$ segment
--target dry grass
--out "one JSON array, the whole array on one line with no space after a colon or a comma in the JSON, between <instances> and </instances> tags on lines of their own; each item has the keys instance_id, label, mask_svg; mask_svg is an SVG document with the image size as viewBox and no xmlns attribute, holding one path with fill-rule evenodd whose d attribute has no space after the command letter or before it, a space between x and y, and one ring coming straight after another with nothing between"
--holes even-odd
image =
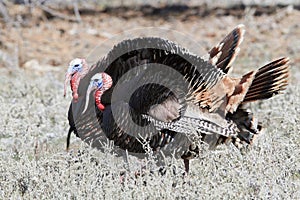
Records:
<instances>
[{"instance_id":1,"label":"dry grass","mask_svg":"<svg viewBox=\"0 0 300 200\"><path fill-rule=\"evenodd\" d=\"M128 20L115 17L108 20L107 16L101 16L101 22L93 27L100 35L92 35L81 30L98 21L87 16L81 25L63 22L56 20L41 23L39 27L11 28L3 30L4 36L1 40L0 47L21 42L23 64L35 58L44 65L29 63L30 68L0 68L0 117L0 199L146 199L300 199L300 120L299 55L299 27L296 19L299 14L298 10L288 14L285 10L272 16L263 16L255 18L247 13L242 19L229 16L217 18L211 16L202 20L190 18L188 22L172 19L153 21L152 19ZM265 133L258 139L253 147L243 152L238 151L232 146L221 146L215 151L204 151L200 158L193 160L189 177L182 177L183 165L181 160L166 158L166 175L160 175L159 168L152 159L140 160L130 156L128 165L122 158L112 155L109 148L104 152L92 149L73 137L70 152L65 152L65 143L68 126L66 114L71 96L63 99L63 75L67 61L75 55L85 55L95 40L102 41L108 38L100 34L103 30L114 33L131 27L156 25L187 32L205 47L216 44L224 34L239 23L245 23L248 28L245 41L241 48L241 53L236 62L234 73L242 74L276 57L287 55L292 58L291 83L284 95L280 95L264 102L252 105L257 116L266 125ZM65 30L65 35L59 37L54 27ZM51 59L57 59L58 67L50 67ZM85 38L77 44L73 44L77 37ZM143 176L135 176L136 171L142 171ZM77 31L74 36L70 33L71 29ZM53 38L52 42L47 41L51 34ZM12 38L16 31L19 38ZM123 26L111 26L112 22ZM43 35L38 35L42 29ZM49 54L49 58L42 58Z\"/></svg>"},{"instance_id":2,"label":"dry grass","mask_svg":"<svg viewBox=\"0 0 300 200\"><path fill-rule=\"evenodd\" d=\"M200 159L193 160L190 176L183 178L181 160L167 160L168 165L166 174L162 176L152 171L157 171L158 167L151 165L151 161L136 162L136 159L130 157L130 171L121 158L116 157L108 152L99 152L84 145L73 147L73 151L69 153L64 151L67 126L66 115L68 100L62 97L62 82L50 73L37 77L22 71L10 74L3 70L1 80L1 100L1 130L0 195L1 199L13 198L38 199L92 199L96 198L117 199L150 199L163 198L172 199L176 198L227 199L250 199L255 198L288 199L300 199L300 140L299 136L300 128L299 123L300 89L296 86L290 86L285 94L253 106L256 112L266 125L266 132L247 153L241 153L231 146L222 146L218 150L205 152ZM146 165L142 177L135 177L135 171ZM125 172L124 182L120 180L120 174ZM77 151L82 153L78 156Z\"/></svg>"}]
</instances>

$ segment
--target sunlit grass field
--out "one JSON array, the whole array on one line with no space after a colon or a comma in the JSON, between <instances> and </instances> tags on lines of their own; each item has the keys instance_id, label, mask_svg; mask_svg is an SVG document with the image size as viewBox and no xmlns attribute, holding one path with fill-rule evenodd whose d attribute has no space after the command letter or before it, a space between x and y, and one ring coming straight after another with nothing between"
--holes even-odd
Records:
<instances>
[{"instance_id":1,"label":"sunlit grass field","mask_svg":"<svg viewBox=\"0 0 300 200\"><path fill-rule=\"evenodd\" d=\"M109 146L104 153L91 148L73 137L70 152L65 152L65 143L68 125L66 116L69 100L62 97L62 81L54 74L49 73L37 76L21 70L16 72L1 71L1 107L0 160L0 199L12 198L37 199L156 199L164 198L171 199L177 198L190 199L251 199L255 198L286 199L300 199L300 193L300 127L299 123L300 93L299 86L291 84L285 93L263 102L254 104L252 106L265 128L264 134L259 137L253 147L241 152L233 146L221 146L215 151L204 150L200 157L192 161L191 170L189 176L183 176L183 164L181 160L166 158L166 172L163 176L158 171L159 167L152 164L154 160L149 159L139 160L130 156L127 164L122 157L117 157L110 153ZM134 175L142 169L141 176Z\"/></svg>"}]
</instances>

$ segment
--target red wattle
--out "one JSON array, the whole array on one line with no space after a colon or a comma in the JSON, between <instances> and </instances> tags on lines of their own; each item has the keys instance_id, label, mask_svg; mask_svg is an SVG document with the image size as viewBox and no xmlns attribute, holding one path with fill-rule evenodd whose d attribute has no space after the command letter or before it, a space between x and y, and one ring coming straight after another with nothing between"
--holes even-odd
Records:
<instances>
[{"instance_id":1,"label":"red wattle","mask_svg":"<svg viewBox=\"0 0 300 200\"><path fill-rule=\"evenodd\" d=\"M77 93L76 93L74 94L73 95L73 99L76 103L77 102L79 97Z\"/></svg>"},{"instance_id":2,"label":"red wattle","mask_svg":"<svg viewBox=\"0 0 300 200\"><path fill-rule=\"evenodd\" d=\"M78 86L78 80L76 80L80 77L78 77L78 73L76 72L77 73L73 74L70 81L73 98L75 102L78 100L78 92L77 94Z\"/></svg>"},{"instance_id":3,"label":"red wattle","mask_svg":"<svg viewBox=\"0 0 300 200\"><path fill-rule=\"evenodd\" d=\"M106 107L102 104L100 102L97 106L102 112L105 108Z\"/></svg>"},{"instance_id":4,"label":"red wattle","mask_svg":"<svg viewBox=\"0 0 300 200\"><path fill-rule=\"evenodd\" d=\"M95 101L98 108L102 111L106 108L105 107L101 102L101 97L103 93L104 92L100 89L98 89L95 93Z\"/></svg>"}]
</instances>

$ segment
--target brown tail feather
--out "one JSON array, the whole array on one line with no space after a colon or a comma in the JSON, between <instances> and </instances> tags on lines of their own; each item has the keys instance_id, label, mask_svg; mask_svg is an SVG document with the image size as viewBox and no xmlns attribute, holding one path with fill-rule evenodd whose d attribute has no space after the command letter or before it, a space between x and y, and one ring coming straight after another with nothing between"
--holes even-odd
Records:
<instances>
[{"instance_id":1,"label":"brown tail feather","mask_svg":"<svg viewBox=\"0 0 300 200\"><path fill-rule=\"evenodd\" d=\"M286 89L288 82L289 72L289 68L288 61L289 63L289 58L281 58L279 59L274 61L262 67L256 72L255 77L250 88L249 89L244 99L243 103L249 102L252 101L265 99L269 98L281 92Z\"/></svg>"},{"instance_id":2,"label":"brown tail feather","mask_svg":"<svg viewBox=\"0 0 300 200\"><path fill-rule=\"evenodd\" d=\"M239 25L231 32L216 46L212 48L209 52L210 59L211 63L215 65L219 68L225 73L228 73L233 62L239 51L239 45L241 44L245 30L244 29L244 25Z\"/></svg>"}]
</instances>

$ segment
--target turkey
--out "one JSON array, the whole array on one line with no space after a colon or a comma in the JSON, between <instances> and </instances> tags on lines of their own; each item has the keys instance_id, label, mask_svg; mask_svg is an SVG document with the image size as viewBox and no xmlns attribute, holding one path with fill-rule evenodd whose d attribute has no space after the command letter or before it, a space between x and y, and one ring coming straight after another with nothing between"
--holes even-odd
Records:
<instances>
[{"instance_id":1,"label":"turkey","mask_svg":"<svg viewBox=\"0 0 300 200\"><path fill-rule=\"evenodd\" d=\"M70 81L73 97L68 114L70 127L67 142L72 131L82 139L96 147L101 147L103 139L107 138L113 141L115 146L136 154L145 154L148 148L156 152L161 151L165 154L176 155L184 159L186 173L189 171L189 160L199 154L199 148L194 141L200 140L213 149L219 144L232 142L237 146L243 142L251 144L256 135L260 133L262 126L255 119L250 111L244 108L248 102L270 98L284 90L287 86L288 72L288 58L281 58L245 75L241 78L230 78L227 74L238 51L244 32L243 26L238 26L218 45L209 52L209 60L206 61L171 41L159 38L138 38L124 41L116 45L105 58L89 68L84 60L76 59L71 62L66 78L66 83Z\"/></svg>"},{"instance_id":2,"label":"turkey","mask_svg":"<svg viewBox=\"0 0 300 200\"><path fill-rule=\"evenodd\" d=\"M228 34L224 38L221 42L211 49L208 53L209 53L208 58L209 62L226 72L230 69L231 64L234 60L239 51L239 46L243 40L244 32L244 25L239 25ZM77 91L80 80L88 73L89 68L85 60L86 59L80 59L76 58L70 62L68 70L66 74L64 88L64 96L66 96L66 89L68 84L70 83L74 103L76 103L78 99L78 95ZM74 132L77 137L79 136L75 127L74 122L73 116L72 109L73 104L71 103L69 111L68 116L70 127L68 134L67 141L67 150L69 146L71 133ZM76 108L78 109L79 107L77 104Z\"/></svg>"}]
</instances>

